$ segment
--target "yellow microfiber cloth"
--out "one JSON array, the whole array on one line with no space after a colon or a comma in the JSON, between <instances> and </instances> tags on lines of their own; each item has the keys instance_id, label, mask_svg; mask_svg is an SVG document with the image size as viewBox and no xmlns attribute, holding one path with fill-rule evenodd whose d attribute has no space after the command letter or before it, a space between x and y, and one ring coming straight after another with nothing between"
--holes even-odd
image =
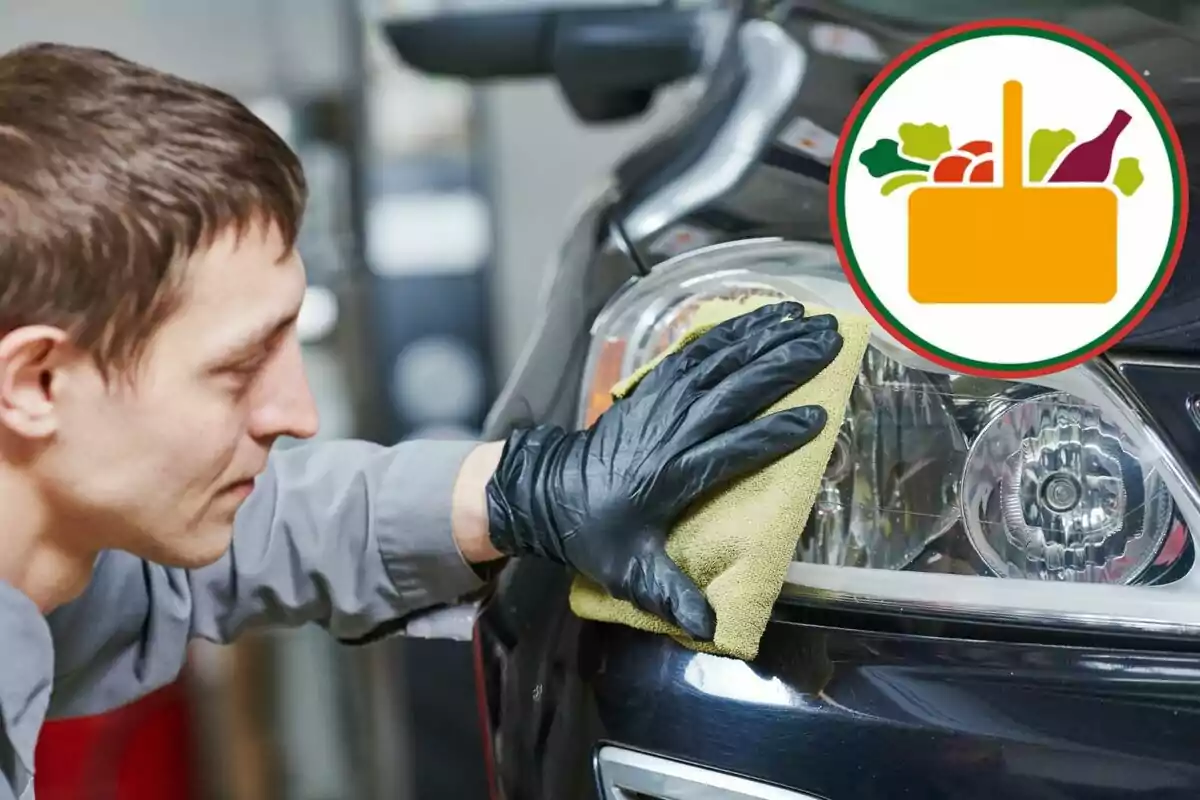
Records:
<instances>
[{"instance_id":1,"label":"yellow microfiber cloth","mask_svg":"<svg viewBox=\"0 0 1200 800\"><path fill-rule=\"evenodd\" d=\"M612 596L600 586L578 575L569 596L573 613L584 619L623 624L647 631L666 634L694 650L753 661L816 496L822 476L832 452L869 338L869 321L861 316L836 314L844 345L835 360L808 382L768 409L764 414L802 405L819 405L827 411L827 425L815 439L766 468L741 479L693 506L674 526L665 551L705 593L716 614L717 626L713 643L697 642L677 627ZM721 322L778 300L761 296L738 300L710 300L696 310L693 327L672 348L613 388L614 401L626 396L659 361ZM807 316L828 312L806 306Z\"/></svg>"}]
</instances>

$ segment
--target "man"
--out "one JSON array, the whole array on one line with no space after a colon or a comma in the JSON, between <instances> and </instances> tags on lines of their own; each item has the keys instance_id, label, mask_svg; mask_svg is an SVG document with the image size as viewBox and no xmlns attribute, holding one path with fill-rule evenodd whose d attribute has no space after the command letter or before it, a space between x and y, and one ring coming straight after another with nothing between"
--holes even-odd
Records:
<instances>
[{"instance_id":1,"label":"man","mask_svg":"<svg viewBox=\"0 0 1200 800\"><path fill-rule=\"evenodd\" d=\"M278 436L311 437L318 428L294 327L306 281L293 246L307 191L297 159L269 129L229 96L93 50L39 44L0 56L0 605L0 799L31 797L34 742L47 714L94 714L132 700L175 679L193 636L227 643L252 626L318 623L343 642L367 641L415 614L456 600L485 585L476 567L510 556L544 557L563 563L703 639L712 637L716 620L702 593L666 556L663 542L672 523L694 499L803 445L826 423L820 408L795 409L755 420L759 412L825 367L842 345L831 316L807 318L795 303L767 308L717 328L659 366L632 395L583 432L544 427L515 431L505 442L330 443L267 455Z\"/></svg>"}]
</instances>

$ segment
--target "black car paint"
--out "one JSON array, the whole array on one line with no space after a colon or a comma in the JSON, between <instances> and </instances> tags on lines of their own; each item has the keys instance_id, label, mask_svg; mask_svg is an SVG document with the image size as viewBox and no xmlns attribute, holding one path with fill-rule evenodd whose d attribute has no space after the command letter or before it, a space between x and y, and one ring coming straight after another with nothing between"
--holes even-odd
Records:
<instances>
[{"instance_id":1,"label":"black car paint","mask_svg":"<svg viewBox=\"0 0 1200 800\"><path fill-rule=\"evenodd\" d=\"M1200 642L1084 633L1063 629L871 613L846 608L780 604L768 628L758 660L749 664L697 654L661 636L579 620L567 609L568 576L552 565L519 561L508 566L478 625L476 640L484 721L493 761L494 796L514 800L566 800L601 797L591 765L596 748L606 741L779 784L828 800L1010 798L1093 800L1200 797ZM590 259L563 259L528 359L489 419L488 436L531 421L573 425L589 324L619 287L660 262L644 238L629 242L621 218L651 181L683 170L712 134L713 118L702 113L621 169L618 191L598 205L590 227L576 232L596 248ZM1193 407L1200 390L1200 252L1190 238L1168 290L1154 310L1115 351L1130 357L1120 368L1193 473L1200 471L1200 434ZM765 181L794 193L792 213L756 218L728 196L686 217L732 239L754 236L821 239L828 223L821 166L766 146L741 188ZM814 55L807 74L822 76L822 87L802 89L788 116L801 112L836 131L870 76L862 65ZM1181 88L1192 64L1172 66L1156 59L1148 78L1167 102L1191 161L1200 154L1200 122L1191 90ZM905 29L889 41L887 26L828 5L819 13L794 10L780 23L801 42L813 20L846 17L898 51L920 35ZM717 116L743 82L730 78L709 95L705 107ZM1105 20L1094 33L1123 53L1122 39ZM1081 14L1064 22L1088 34L1088 19ZM1126 55L1141 69L1137 54L1161 55L1135 46Z\"/></svg>"},{"instance_id":2,"label":"black car paint","mask_svg":"<svg viewBox=\"0 0 1200 800\"><path fill-rule=\"evenodd\" d=\"M798 789L823 798L1191 798L1200 795L1200 761L1195 754L1200 728L1200 653L1175 641L1154 643L1015 628L1003 630L929 620L903 620L782 606L766 631L758 658L751 664L694 653L661 636L576 619L565 606L566 577L545 565L521 564L511 577L525 599L524 607L506 591L486 611L477 637L488 688L488 715L498 784L507 798L600 798L589 769L593 747L610 742Z\"/></svg>"},{"instance_id":3,"label":"black car paint","mask_svg":"<svg viewBox=\"0 0 1200 800\"><path fill-rule=\"evenodd\" d=\"M927 638L776 622L764 637L760 656L752 666L688 653L662 641L623 630L596 632L605 670L588 675L597 663L580 665L582 677L594 691L605 738L833 798L1194 797L1200 774L1193 745L1200 707L1194 700L1195 665L1189 657ZM720 677L701 689L695 676L707 667ZM1081 702L1090 705L1093 713L1079 714ZM1126 685L1131 677L1140 677L1136 689Z\"/></svg>"}]
</instances>

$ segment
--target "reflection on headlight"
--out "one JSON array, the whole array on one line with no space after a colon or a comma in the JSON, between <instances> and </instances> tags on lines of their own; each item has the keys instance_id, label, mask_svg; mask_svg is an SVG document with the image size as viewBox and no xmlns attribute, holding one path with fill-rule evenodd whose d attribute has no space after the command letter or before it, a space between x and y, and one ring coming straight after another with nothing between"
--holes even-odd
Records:
<instances>
[{"instance_id":1,"label":"reflection on headlight","mask_svg":"<svg viewBox=\"0 0 1200 800\"><path fill-rule=\"evenodd\" d=\"M930 376L905 367L869 348L846 412L846 416L812 513L797 547L797 559L805 562L890 569L904 568L933 540L948 531L958 518L957 482L966 453L965 442L943 400L943 391Z\"/></svg>"},{"instance_id":2,"label":"reflection on headlight","mask_svg":"<svg viewBox=\"0 0 1200 800\"><path fill-rule=\"evenodd\" d=\"M1145 470L1131 442L1095 408L1065 393L1052 393L1014 403L990 419L971 448L963 478L963 514L970 540L990 569L1003 577L1113 583L1127 583L1137 578L1161 549L1172 522L1173 504L1167 487L1153 471Z\"/></svg>"}]
</instances>

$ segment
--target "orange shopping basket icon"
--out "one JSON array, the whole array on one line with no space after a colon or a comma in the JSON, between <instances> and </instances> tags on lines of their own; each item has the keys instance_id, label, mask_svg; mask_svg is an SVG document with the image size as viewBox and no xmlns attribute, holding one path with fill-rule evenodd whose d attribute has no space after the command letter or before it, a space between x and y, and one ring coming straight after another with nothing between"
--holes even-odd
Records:
<instances>
[{"instance_id":1,"label":"orange shopping basket icon","mask_svg":"<svg viewBox=\"0 0 1200 800\"><path fill-rule=\"evenodd\" d=\"M1107 186L1025 186L1022 87L1018 81L1008 81L1003 88L1002 180L999 186L920 186L909 197L909 292L920 303L1105 303L1115 296L1117 284L1117 195Z\"/></svg>"}]
</instances>

